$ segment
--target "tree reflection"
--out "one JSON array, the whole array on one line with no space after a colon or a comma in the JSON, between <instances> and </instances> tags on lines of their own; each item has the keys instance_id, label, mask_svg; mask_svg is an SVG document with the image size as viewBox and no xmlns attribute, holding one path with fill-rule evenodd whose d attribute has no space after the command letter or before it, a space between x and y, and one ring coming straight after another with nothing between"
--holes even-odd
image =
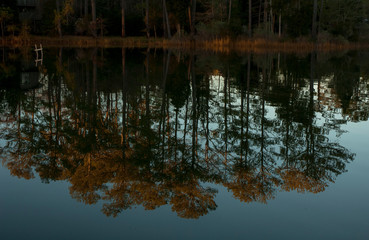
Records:
<instances>
[{"instance_id":1,"label":"tree reflection","mask_svg":"<svg viewBox=\"0 0 369 240\"><path fill-rule=\"evenodd\" d=\"M67 180L71 185L69 190L72 197L86 204L103 203L103 213L109 216L116 216L125 210L138 206L150 211L167 204L182 218L198 218L216 209L216 185L223 185L232 192L235 198L247 203L256 202L265 203L276 197L278 190L316 193L324 191L336 177L346 171L346 164L354 159L354 155L330 136L342 134L340 124L348 120L337 120L336 109L342 106L342 115L351 114L350 107L360 108L352 104L365 101L359 88L365 83L356 70L361 66L351 67L353 80L344 97L338 88L343 68L327 67L326 72L320 66L318 53L302 57L268 54L239 57L229 56L187 55L170 51L161 51L81 49L74 51L66 49L55 49L50 51L44 66L39 69L41 87L24 91L6 89L0 90L1 138L6 142L0 149L3 164L9 169L12 175L27 179L38 176L45 182ZM8 61L2 69L21 69L16 61ZM328 102L323 92L338 92ZM338 64L335 56L332 61L333 67ZM337 104L346 96L344 105ZM10 71L13 78L20 77ZM361 112L366 111L360 104Z\"/></svg>"}]
</instances>

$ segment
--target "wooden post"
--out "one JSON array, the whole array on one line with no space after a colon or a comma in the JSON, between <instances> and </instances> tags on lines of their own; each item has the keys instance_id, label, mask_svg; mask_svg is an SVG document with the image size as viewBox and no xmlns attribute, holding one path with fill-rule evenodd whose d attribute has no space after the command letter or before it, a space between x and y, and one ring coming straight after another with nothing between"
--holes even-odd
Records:
<instances>
[{"instance_id":1,"label":"wooden post","mask_svg":"<svg viewBox=\"0 0 369 240\"><path fill-rule=\"evenodd\" d=\"M35 43L35 50L34 51L36 52L36 56L35 63L37 68L39 62L40 62L42 66L43 62L43 48L41 43L39 49ZM39 58L39 51L41 55L41 58Z\"/></svg>"}]
</instances>

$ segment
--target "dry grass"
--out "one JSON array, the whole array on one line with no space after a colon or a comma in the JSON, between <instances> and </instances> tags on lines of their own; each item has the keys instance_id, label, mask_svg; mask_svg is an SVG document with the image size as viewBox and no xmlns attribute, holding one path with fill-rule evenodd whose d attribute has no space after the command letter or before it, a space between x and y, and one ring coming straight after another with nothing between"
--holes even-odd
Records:
<instances>
[{"instance_id":1,"label":"dry grass","mask_svg":"<svg viewBox=\"0 0 369 240\"><path fill-rule=\"evenodd\" d=\"M30 36L28 39L24 39L17 37L11 37L1 40L0 38L0 45L4 46L13 47L33 46L35 44L41 44L46 47L72 47L81 48L102 47L106 48L111 47L146 47L149 41L145 38L141 37L132 37L128 38L112 37L97 38L81 36L66 36L62 38L55 37L37 36Z\"/></svg>"},{"instance_id":2,"label":"dry grass","mask_svg":"<svg viewBox=\"0 0 369 240\"><path fill-rule=\"evenodd\" d=\"M351 49L368 48L369 45L360 44L354 43L342 43L342 44L326 42L327 43L315 43L307 40L301 41L284 41L261 39L239 39L233 40L229 38L218 38L220 39L202 40L194 42L194 49L200 49L223 53L234 52L252 52L256 53L271 52L300 52L323 51L334 51Z\"/></svg>"},{"instance_id":3,"label":"dry grass","mask_svg":"<svg viewBox=\"0 0 369 240\"><path fill-rule=\"evenodd\" d=\"M368 48L368 45L353 43L314 43L306 40L302 41L284 41L261 39L232 39L228 37L212 39L192 39L188 38L178 39L173 39L169 40L160 38L156 39L148 39L144 37L129 37L125 38L115 37L110 37L98 38L74 36L66 36L62 38L38 36L31 36L25 40L18 37L11 37L4 39L0 39L0 46L18 48L26 46L34 46L34 44L41 44L45 47L65 47L86 48L97 47L110 48L115 47L138 48L157 48L183 50L199 50L223 53L238 52L253 52L257 53L268 52L297 52L324 51L332 51L363 48Z\"/></svg>"}]
</instances>

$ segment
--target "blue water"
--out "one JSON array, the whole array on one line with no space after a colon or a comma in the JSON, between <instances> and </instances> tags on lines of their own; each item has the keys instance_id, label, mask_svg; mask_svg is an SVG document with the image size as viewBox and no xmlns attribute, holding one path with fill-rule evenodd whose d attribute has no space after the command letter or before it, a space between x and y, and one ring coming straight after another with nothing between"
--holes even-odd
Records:
<instances>
[{"instance_id":1,"label":"blue water","mask_svg":"<svg viewBox=\"0 0 369 240\"><path fill-rule=\"evenodd\" d=\"M369 240L369 160L368 81L365 53L296 56L271 54L227 57L214 55L178 56L171 52L105 49L104 54L90 49L48 49L45 53L44 66L36 68L33 62L25 63L20 55L4 63L8 72L0 72L0 159L3 163L0 167L0 240L117 239L303 239ZM261 203L254 200L249 203L241 202L226 185L243 173L250 165L255 174L271 166L271 170L265 172L275 177L273 198ZM277 172L294 167L311 179L328 184L320 193L288 191L280 190L289 183ZM76 196L88 201L88 193L98 193L104 198L110 197L110 189L129 196L134 203L115 217L107 216L102 210L105 204L114 203L119 194L108 200L102 199L91 205L77 201ZM190 219L182 218L181 213L198 208L188 206L178 209L178 197L188 198L200 192L210 198L214 195L216 209L206 208L199 216L194 213L187 215ZM28 180L11 175L11 163L18 163L19 171L32 169L36 177ZM151 199L139 202L141 196L157 198L161 193L166 203L154 210L145 210L143 205L157 203ZM142 194L148 187L159 186L158 194ZM336 156L334 152L315 153L329 147L343 151ZM246 151L250 151L248 166L237 167L240 161L244 164ZM17 156L28 157L36 157L22 165ZM199 191L193 191L185 186L199 182ZM119 188L120 181L126 181L131 189ZM217 193L202 191L207 187L212 187ZM9 148L4 147L7 141L14 145ZM308 145L310 154L302 154ZM260 158L260 149L264 147L264 156ZM327 181L331 175L334 182ZM7 157L14 152L13 158Z\"/></svg>"},{"instance_id":2,"label":"blue water","mask_svg":"<svg viewBox=\"0 0 369 240\"><path fill-rule=\"evenodd\" d=\"M25 180L10 176L9 171L4 168L0 168L0 229L1 239L7 240L16 239L166 239L344 239L369 239L369 233L369 173L369 136L368 132L369 122L349 123L343 127L347 132L341 136L340 142L349 149L356 154L355 160L347 166L347 172L343 174L323 192L318 194L299 194L295 192L279 192L274 199L265 204L255 203L248 204L242 203L232 197L232 193L227 191L224 187L218 186L219 192L215 200L218 205L217 210L197 220L190 220L178 218L167 205L153 211L145 211L140 207L125 211L116 218L108 218L100 211L101 204L90 206L78 202L70 197L68 189L69 184L65 182L52 182L48 184L41 183L40 179Z\"/></svg>"}]
</instances>

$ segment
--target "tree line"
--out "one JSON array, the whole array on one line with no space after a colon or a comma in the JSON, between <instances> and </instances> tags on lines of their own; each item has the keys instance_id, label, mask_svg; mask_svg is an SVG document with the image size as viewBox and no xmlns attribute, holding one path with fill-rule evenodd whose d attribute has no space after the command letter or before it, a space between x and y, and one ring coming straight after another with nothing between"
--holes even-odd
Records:
<instances>
[{"instance_id":1,"label":"tree line","mask_svg":"<svg viewBox=\"0 0 369 240\"><path fill-rule=\"evenodd\" d=\"M343 41L348 40L352 41L365 40L368 34L369 0L210 0L80 0L39 0L41 6L35 9L16 6L18 1L8 0L2 0L0 7L0 16L1 36L16 34L27 24L32 34L47 35L53 34L60 37L64 35L119 36L139 36L172 38L173 37L197 37L210 38L228 36L260 37L267 38L299 38L304 37L314 40L328 41L333 39ZM19 17L31 11L40 11L41 18L30 17L21 21Z\"/></svg>"}]
</instances>

